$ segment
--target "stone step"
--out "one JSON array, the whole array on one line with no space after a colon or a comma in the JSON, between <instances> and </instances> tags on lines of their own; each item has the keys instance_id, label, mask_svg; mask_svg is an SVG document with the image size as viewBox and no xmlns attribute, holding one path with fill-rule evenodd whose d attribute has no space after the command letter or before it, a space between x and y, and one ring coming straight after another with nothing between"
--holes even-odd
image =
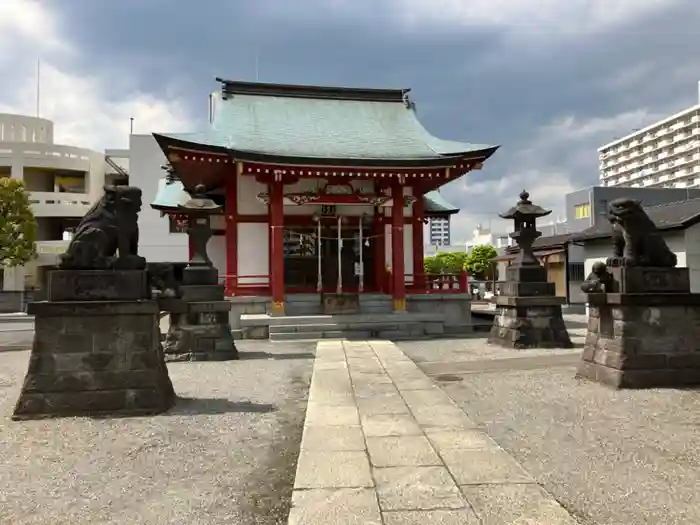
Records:
<instances>
[{"instance_id":1,"label":"stone step","mask_svg":"<svg viewBox=\"0 0 700 525\"><path fill-rule=\"evenodd\" d=\"M240 322L242 327L261 326L315 324L340 324L383 323L393 324L398 323L425 322L444 322L444 314L427 312L393 313L318 315L284 316L271 316L267 314L241 314Z\"/></svg>"},{"instance_id":2,"label":"stone step","mask_svg":"<svg viewBox=\"0 0 700 525\"><path fill-rule=\"evenodd\" d=\"M269 334L303 332L315 332L324 333L330 331L343 332L362 331L366 332L391 331L399 331L416 332L425 330L425 324L420 322L387 323L383 322L374 323L370 322L361 322L357 323L336 323L314 324L282 325L270 325L269 330Z\"/></svg>"}]
</instances>

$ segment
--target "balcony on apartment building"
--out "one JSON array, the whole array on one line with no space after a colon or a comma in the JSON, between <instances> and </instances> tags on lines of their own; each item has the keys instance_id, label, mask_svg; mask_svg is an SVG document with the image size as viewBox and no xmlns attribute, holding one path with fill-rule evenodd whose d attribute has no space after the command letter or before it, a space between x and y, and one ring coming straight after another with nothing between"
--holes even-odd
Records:
<instances>
[{"instance_id":1,"label":"balcony on apartment building","mask_svg":"<svg viewBox=\"0 0 700 525\"><path fill-rule=\"evenodd\" d=\"M90 208L92 204L88 185L89 181L87 173L73 170L60 170L45 168L25 168L23 174L24 181L35 216L40 217L82 217Z\"/></svg>"}]
</instances>

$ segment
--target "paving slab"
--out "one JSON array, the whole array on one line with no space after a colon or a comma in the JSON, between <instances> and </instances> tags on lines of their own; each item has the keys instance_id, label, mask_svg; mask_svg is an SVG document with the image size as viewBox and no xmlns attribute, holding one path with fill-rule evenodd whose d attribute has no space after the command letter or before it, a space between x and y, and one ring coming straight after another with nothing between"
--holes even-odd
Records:
<instances>
[{"instance_id":1,"label":"paving slab","mask_svg":"<svg viewBox=\"0 0 700 525\"><path fill-rule=\"evenodd\" d=\"M535 480L441 389L394 344L388 341L359 343L325 341L317 350L317 363L312 378L289 523L295 525L373 524L394 525L440 524L445 525L524 524L569 525L567 512L536 484ZM500 503L508 504L509 499L529 499L513 503L510 510L497 508ZM339 361L340 352L344 352L345 360Z\"/></svg>"},{"instance_id":2,"label":"paving slab","mask_svg":"<svg viewBox=\"0 0 700 525\"><path fill-rule=\"evenodd\" d=\"M307 425L302 438L301 449L327 451L364 451L366 448L365 439L360 426L359 425L339 426L319 426Z\"/></svg>"},{"instance_id":3,"label":"paving slab","mask_svg":"<svg viewBox=\"0 0 700 525\"><path fill-rule=\"evenodd\" d=\"M483 525L472 509L466 508L467 509L451 510L411 511L396 511L382 512L382 516L384 521L384 525Z\"/></svg>"},{"instance_id":4,"label":"paving slab","mask_svg":"<svg viewBox=\"0 0 700 525\"><path fill-rule=\"evenodd\" d=\"M373 467L423 466L443 466L442 461L433 448L429 440L424 436L394 436L390 437L367 437L367 447L369 454L370 462Z\"/></svg>"},{"instance_id":5,"label":"paving slab","mask_svg":"<svg viewBox=\"0 0 700 525\"><path fill-rule=\"evenodd\" d=\"M467 501L461 493L447 469L441 466L429 466L425 467L404 467L378 468L374 469L380 508L385 511L394 510L432 510L441 508L448 509L460 509L468 507Z\"/></svg>"},{"instance_id":6,"label":"paving slab","mask_svg":"<svg viewBox=\"0 0 700 525\"><path fill-rule=\"evenodd\" d=\"M316 401L309 401L307 405L306 420L309 425L339 426L359 425L359 418L357 406L354 404L326 404Z\"/></svg>"},{"instance_id":7,"label":"paving slab","mask_svg":"<svg viewBox=\"0 0 700 525\"><path fill-rule=\"evenodd\" d=\"M296 489L321 488L356 488L373 487L374 485L370 472L368 457L365 451L329 451L307 450L302 449L299 456L294 487Z\"/></svg>"},{"instance_id":8,"label":"paving slab","mask_svg":"<svg viewBox=\"0 0 700 525\"><path fill-rule=\"evenodd\" d=\"M292 506L289 516L289 525L382 525L381 516L374 489L316 489L295 491L292 498Z\"/></svg>"}]
</instances>

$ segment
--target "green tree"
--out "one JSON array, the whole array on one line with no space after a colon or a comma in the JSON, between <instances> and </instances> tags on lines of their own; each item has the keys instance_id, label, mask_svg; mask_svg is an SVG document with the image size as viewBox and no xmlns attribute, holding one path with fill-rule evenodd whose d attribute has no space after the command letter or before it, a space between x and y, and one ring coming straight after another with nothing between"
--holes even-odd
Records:
<instances>
[{"instance_id":1,"label":"green tree","mask_svg":"<svg viewBox=\"0 0 700 525\"><path fill-rule=\"evenodd\" d=\"M440 260L435 256L429 256L424 258L424 273L426 274L433 275L442 273L443 268Z\"/></svg>"},{"instance_id":2,"label":"green tree","mask_svg":"<svg viewBox=\"0 0 700 525\"><path fill-rule=\"evenodd\" d=\"M6 177L0 179L0 265L11 267L24 265L36 257L36 250L35 245L37 225L30 203L22 182L16 179Z\"/></svg>"},{"instance_id":3,"label":"green tree","mask_svg":"<svg viewBox=\"0 0 700 525\"><path fill-rule=\"evenodd\" d=\"M444 273L453 274L460 273L463 269L467 256L466 252L443 252L436 255L440 260L444 269Z\"/></svg>"},{"instance_id":4,"label":"green tree","mask_svg":"<svg viewBox=\"0 0 700 525\"><path fill-rule=\"evenodd\" d=\"M497 256L496 249L490 245L480 245L472 248L465 260L464 268L471 278L478 280L493 280L496 265L491 260Z\"/></svg>"},{"instance_id":5,"label":"green tree","mask_svg":"<svg viewBox=\"0 0 700 525\"><path fill-rule=\"evenodd\" d=\"M467 254L464 252L439 252L434 256L426 257L424 260L424 269L426 274L456 274L461 272L464 267Z\"/></svg>"}]
</instances>

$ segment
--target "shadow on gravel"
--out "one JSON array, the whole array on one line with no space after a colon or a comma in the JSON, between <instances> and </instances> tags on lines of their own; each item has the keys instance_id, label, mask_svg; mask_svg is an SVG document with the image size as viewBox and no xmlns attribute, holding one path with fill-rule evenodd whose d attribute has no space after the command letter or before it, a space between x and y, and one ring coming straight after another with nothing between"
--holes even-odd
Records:
<instances>
[{"instance_id":1,"label":"shadow on gravel","mask_svg":"<svg viewBox=\"0 0 700 525\"><path fill-rule=\"evenodd\" d=\"M186 415L209 415L233 413L268 413L277 411L277 406L270 404L261 404L248 401L238 401L238 402L220 398L186 398L178 397L175 406L163 415L175 416Z\"/></svg>"},{"instance_id":2,"label":"shadow on gravel","mask_svg":"<svg viewBox=\"0 0 700 525\"><path fill-rule=\"evenodd\" d=\"M261 351L239 351L239 360L253 360L260 359L283 360L308 359L312 359L316 356L310 352L282 353L273 353Z\"/></svg>"}]
</instances>

